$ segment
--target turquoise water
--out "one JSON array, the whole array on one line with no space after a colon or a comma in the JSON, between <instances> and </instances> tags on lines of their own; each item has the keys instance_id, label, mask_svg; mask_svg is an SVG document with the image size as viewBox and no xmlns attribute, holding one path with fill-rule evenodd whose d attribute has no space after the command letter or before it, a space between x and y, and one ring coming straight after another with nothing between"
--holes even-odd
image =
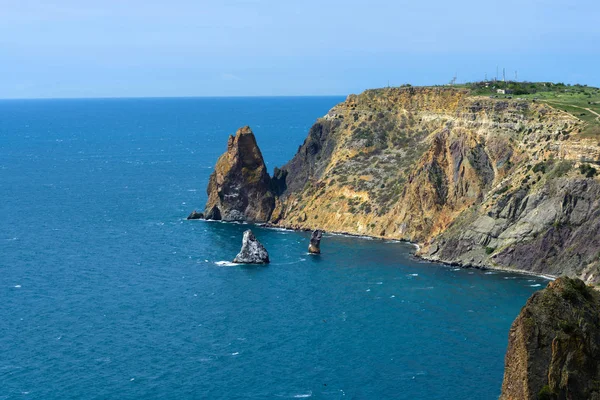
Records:
<instances>
[{"instance_id":1,"label":"turquoise water","mask_svg":"<svg viewBox=\"0 0 600 400\"><path fill-rule=\"evenodd\" d=\"M0 399L230 399L305 398L328 399L493 399L499 395L508 328L529 295L546 284L544 280L524 276L467 270L421 262L411 257L412 245L329 235L324 236L321 256L306 255L309 234L253 228L270 253L273 264L258 267L222 265L237 254L246 225L183 220L192 209L203 209L207 180L217 158L226 148L227 135L246 123L252 126L270 169L287 161L301 144L311 124L342 98L235 98L226 99L185 99L0 101Z\"/></svg>"}]
</instances>

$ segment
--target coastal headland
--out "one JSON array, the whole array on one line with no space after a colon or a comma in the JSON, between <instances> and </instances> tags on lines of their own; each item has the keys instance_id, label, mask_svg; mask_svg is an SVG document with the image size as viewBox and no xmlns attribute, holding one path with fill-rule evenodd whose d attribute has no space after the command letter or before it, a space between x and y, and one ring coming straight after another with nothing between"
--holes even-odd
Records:
<instances>
[{"instance_id":1,"label":"coastal headland","mask_svg":"<svg viewBox=\"0 0 600 400\"><path fill-rule=\"evenodd\" d=\"M254 222L284 228L333 232L409 241L419 245L417 255L425 259L471 267L499 269L551 276L567 275L595 284L600 282L600 185L597 176L600 148L597 119L591 117L600 97L599 89L586 87L568 87L560 84L538 83L513 87L500 82L462 87L405 87L368 90L358 95L351 95L315 122L296 154L289 162L269 175L254 135L249 127L244 127L229 139L227 150L219 159L208 188L209 199L204 212L207 219ZM579 106L585 97L590 103L584 119Z\"/></svg>"}]
</instances>

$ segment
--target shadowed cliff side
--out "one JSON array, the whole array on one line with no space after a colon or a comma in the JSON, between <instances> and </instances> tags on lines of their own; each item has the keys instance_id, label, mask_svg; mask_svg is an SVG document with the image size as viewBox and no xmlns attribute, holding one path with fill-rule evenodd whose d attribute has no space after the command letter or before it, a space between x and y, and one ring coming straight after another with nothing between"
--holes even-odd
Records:
<instances>
[{"instance_id":1,"label":"shadowed cliff side","mask_svg":"<svg viewBox=\"0 0 600 400\"><path fill-rule=\"evenodd\" d=\"M206 219L234 221L264 222L269 220L275 204L275 198L271 190L271 179L268 174L262 155L258 147L253 132L246 126L239 129L234 136L229 137L227 148L227 152L220 156L216 164L214 172L211 174L207 190L208 198L204 213Z\"/></svg>"},{"instance_id":2,"label":"shadowed cliff side","mask_svg":"<svg viewBox=\"0 0 600 400\"><path fill-rule=\"evenodd\" d=\"M500 400L542 399L547 400L587 399L600 400L600 293L586 286L581 280L562 277L549 284L547 288L532 295L510 328L508 348L506 355L504 378Z\"/></svg>"}]
</instances>

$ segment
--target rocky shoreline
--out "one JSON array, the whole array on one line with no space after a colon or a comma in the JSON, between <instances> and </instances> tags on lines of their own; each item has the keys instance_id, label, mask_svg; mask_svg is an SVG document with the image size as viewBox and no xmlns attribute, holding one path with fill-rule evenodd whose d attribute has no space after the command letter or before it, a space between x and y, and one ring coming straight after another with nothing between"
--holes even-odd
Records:
<instances>
[{"instance_id":1,"label":"rocky shoreline","mask_svg":"<svg viewBox=\"0 0 600 400\"><path fill-rule=\"evenodd\" d=\"M314 124L295 156L285 165L269 176L254 134L249 127L244 127L229 138L226 152L219 158L207 189L209 198L204 211L205 218L229 221L244 221L304 231L320 230L350 235L418 243L417 257L430 261L465 267L524 273L552 278L562 275L580 278L589 283L600 283L600 184L589 161L581 162L580 157L598 154L599 144L578 136L583 125L575 118L545 105L523 101L487 99L470 96L467 90L448 88L388 88L350 96Z\"/></svg>"},{"instance_id":2,"label":"rocky shoreline","mask_svg":"<svg viewBox=\"0 0 600 400\"><path fill-rule=\"evenodd\" d=\"M416 251L410 255L416 258L435 264L439 264L466 269L475 269L485 271L495 271L499 272L512 273L520 275L532 276L552 281L559 277L546 274L540 274L529 271L491 266L472 265L455 262L448 262L443 260L431 259L418 254L420 247L418 243L402 239L390 238L373 236L356 234L348 232L323 231L324 234L369 240L375 240L387 242L406 243L415 247ZM255 225L263 228L293 232L312 232L312 229L277 225L268 223L246 223L235 221L209 221L210 222L215 222L241 224L248 225Z\"/></svg>"}]
</instances>

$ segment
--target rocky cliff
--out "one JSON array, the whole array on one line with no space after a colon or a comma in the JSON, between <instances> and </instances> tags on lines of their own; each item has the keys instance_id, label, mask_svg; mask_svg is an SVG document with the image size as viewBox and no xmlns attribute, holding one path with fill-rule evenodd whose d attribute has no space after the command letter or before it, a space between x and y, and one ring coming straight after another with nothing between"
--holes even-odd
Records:
<instances>
[{"instance_id":1,"label":"rocky cliff","mask_svg":"<svg viewBox=\"0 0 600 400\"><path fill-rule=\"evenodd\" d=\"M514 322L510 330L508 348L505 360L505 371L501 399L506 400L538 399L549 400L586 399L600 399L600 293L586 286L580 279L560 278L549 284L547 288L534 294L527 302Z\"/></svg>"},{"instance_id":2,"label":"rocky cliff","mask_svg":"<svg viewBox=\"0 0 600 400\"><path fill-rule=\"evenodd\" d=\"M597 140L582 137L583 123L574 116L541 103L516 99L499 99L474 96L467 90L439 87L435 88L391 88L366 91L359 95L351 95L314 124L294 158L274 174L269 183L265 172L261 177L262 196L252 198L264 204L260 216L243 214L248 221L268 221L273 225L301 229L315 229L413 241L420 244L419 256L433 260L475 266L514 269L544 274L577 276L589 282L600 282L600 188L594 163L600 161L600 147ZM209 186L211 208L217 197L216 176Z\"/></svg>"},{"instance_id":3,"label":"rocky cliff","mask_svg":"<svg viewBox=\"0 0 600 400\"><path fill-rule=\"evenodd\" d=\"M275 204L275 198L271 191L271 179L268 173L261 153L253 133L248 126L239 129L236 134L229 137L226 151L217 161L214 172L211 174L207 190L208 198L204 214L206 219L233 221L242 221L265 222L269 220Z\"/></svg>"}]
</instances>

